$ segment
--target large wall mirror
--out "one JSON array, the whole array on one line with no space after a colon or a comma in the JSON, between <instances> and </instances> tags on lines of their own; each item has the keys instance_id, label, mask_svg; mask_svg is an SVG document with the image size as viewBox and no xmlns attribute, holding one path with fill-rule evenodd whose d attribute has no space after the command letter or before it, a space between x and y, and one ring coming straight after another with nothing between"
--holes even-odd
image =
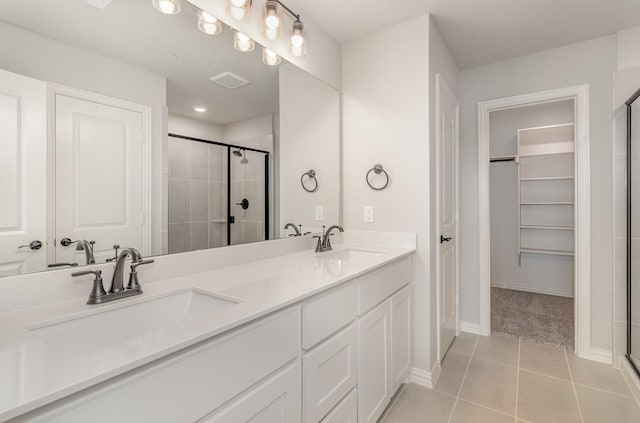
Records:
<instances>
[{"instance_id":1,"label":"large wall mirror","mask_svg":"<svg viewBox=\"0 0 640 423\"><path fill-rule=\"evenodd\" d=\"M339 91L285 61L274 67L263 63L263 48L257 44L251 53L234 50L233 30L226 26L220 35L208 35L198 29L198 8L184 0L179 15L165 15L154 9L151 0L86 1L82 0L2 0L0 8L0 96L0 277L112 260L118 248L135 247L146 256L190 251L266 240L319 230L322 226L340 222ZM309 180L309 171L314 170L315 180Z\"/></svg>"}]
</instances>

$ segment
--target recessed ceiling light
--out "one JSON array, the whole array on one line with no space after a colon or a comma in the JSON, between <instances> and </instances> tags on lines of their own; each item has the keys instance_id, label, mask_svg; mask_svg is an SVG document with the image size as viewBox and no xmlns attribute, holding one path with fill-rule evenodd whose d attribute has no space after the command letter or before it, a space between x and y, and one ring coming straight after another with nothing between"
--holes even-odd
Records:
<instances>
[{"instance_id":1,"label":"recessed ceiling light","mask_svg":"<svg viewBox=\"0 0 640 423\"><path fill-rule=\"evenodd\" d=\"M206 108L202 107L194 107L194 111L201 113L202 113L206 112Z\"/></svg>"}]
</instances>

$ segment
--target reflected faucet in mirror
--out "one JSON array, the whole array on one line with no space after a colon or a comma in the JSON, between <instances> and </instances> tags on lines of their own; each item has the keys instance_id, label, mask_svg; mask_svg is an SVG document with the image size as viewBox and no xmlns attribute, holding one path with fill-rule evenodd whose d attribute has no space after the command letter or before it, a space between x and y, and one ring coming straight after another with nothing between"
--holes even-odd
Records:
<instances>
[{"instance_id":1,"label":"reflected faucet in mirror","mask_svg":"<svg viewBox=\"0 0 640 423\"><path fill-rule=\"evenodd\" d=\"M294 236L300 236L302 235L301 230L302 225L300 225L300 230L295 224L291 223L287 223L284 227L285 230L293 228L294 232L293 234L288 234L289 237Z\"/></svg>"},{"instance_id":2,"label":"reflected faucet in mirror","mask_svg":"<svg viewBox=\"0 0 640 423\"><path fill-rule=\"evenodd\" d=\"M94 249L95 240L88 241L83 239L73 241L69 238L63 238L60 242L61 246L67 247L76 242L76 251L84 251L86 259L86 264L95 264Z\"/></svg>"}]
</instances>

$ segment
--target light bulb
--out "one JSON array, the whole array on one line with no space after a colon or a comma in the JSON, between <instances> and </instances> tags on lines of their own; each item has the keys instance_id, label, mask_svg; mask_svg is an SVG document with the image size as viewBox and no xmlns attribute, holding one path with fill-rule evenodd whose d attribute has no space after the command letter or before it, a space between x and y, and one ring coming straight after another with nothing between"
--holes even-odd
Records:
<instances>
[{"instance_id":1,"label":"light bulb","mask_svg":"<svg viewBox=\"0 0 640 423\"><path fill-rule=\"evenodd\" d=\"M203 10L199 10L198 15L198 28L204 33L211 35L216 35L222 33L222 25L220 21L216 18Z\"/></svg>"},{"instance_id":2,"label":"light bulb","mask_svg":"<svg viewBox=\"0 0 640 423\"><path fill-rule=\"evenodd\" d=\"M307 44L306 39L303 34L303 23L299 21L295 21L293 24L293 32L290 39L291 49L292 54L297 57L306 55L307 48L306 45Z\"/></svg>"},{"instance_id":3,"label":"light bulb","mask_svg":"<svg viewBox=\"0 0 640 423\"><path fill-rule=\"evenodd\" d=\"M251 6L251 0L227 0L226 13L233 18L237 20L243 20L248 14L249 10Z\"/></svg>"},{"instance_id":4,"label":"light bulb","mask_svg":"<svg viewBox=\"0 0 640 423\"><path fill-rule=\"evenodd\" d=\"M275 66L281 63L281 58L276 53L271 50L267 48L263 48L263 63L270 66Z\"/></svg>"},{"instance_id":5,"label":"light bulb","mask_svg":"<svg viewBox=\"0 0 640 423\"><path fill-rule=\"evenodd\" d=\"M153 6L159 11L165 14L169 14L171 15L180 13L181 7L181 0L152 0Z\"/></svg>"},{"instance_id":6,"label":"light bulb","mask_svg":"<svg viewBox=\"0 0 640 423\"><path fill-rule=\"evenodd\" d=\"M238 50L243 52L247 52L252 51L255 47L254 41L250 38L244 34L237 31L234 34L234 47Z\"/></svg>"},{"instance_id":7,"label":"light bulb","mask_svg":"<svg viewBox=\"0 0 640 423\"><path fill-rule=\"evenodd\" d=\"M232 17L236 19L237 20L242 20L246 16L246 12L244 8L232 7L229 10Z\"/></svg>"},{"instance_id":8,"label":"light bulb","mask_svg":"<svg viewBox=\"0 0 640 423\"><path fill-rule=\"evenodd\" d=\"M266 17L265 22L267 28L274 29L278 28L280 25L280 18L274 13L270 12L270 14Z\"/></svg>"}]
</instances>

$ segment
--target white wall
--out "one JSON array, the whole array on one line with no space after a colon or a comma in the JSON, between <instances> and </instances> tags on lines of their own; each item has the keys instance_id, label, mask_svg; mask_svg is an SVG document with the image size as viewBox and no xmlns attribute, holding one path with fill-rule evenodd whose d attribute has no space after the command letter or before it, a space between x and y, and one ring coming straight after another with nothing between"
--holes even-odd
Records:
<instances>
[{"instance_id":1,"label":"white wall","mask_svg":"<svg viewBox=\"0 0 640 423\"><path fill-rule=\"evenodd\" d=\"M315 231L323 225L329 226L340 222L339 208L340 196L340 174L339 170L340 144L340 99L339 92L310 75L290 65L281 66L279 74L280 100L280 137L278 149L279 171L280 218L279 229L289 222L303 226L303 231ZM311 169L315 170L318 183L318 191L311 193L304 191L300 183L301 175ZM318 221L315 217L315 206L322 206L324 210L324 220Z\"/></svg>"},{"instance_id":2,"label":"white wall","mask_svg":"<svg viewBox=\"0 0 640 423\"><path fill-rule=\"evenodd\" d=\"M436 139L436 75L440 75L441 79L458 98L458 83L459 71L439 32L431 17L429 29L429 83L431 88L429 94L429 117L431 124L429 128L429 134L430 144L429 148L430 166L429 180L430 188L430 228L429 249L433 252L430 256L430 268L429 277L430 281L429 308L434 315L430 320L431 327L430 354L431 360L430 365L432 366L437 356L437 320L434 313L437 308L437 262L438 258L436 254L439 235L437 231L436 210L437 201L436 194Z\"/></svg>"},{"instance_id":3,"label":"white wall","mask_svg":"<svg viewBox=\"0 0 640 423\"><path fill-rule=\"evenodd\" d=\"M224 142L224 126L211 122L195 119L180 115L170 113L168 120L168 132L176 135L180 135L212 141Z\"/></svg>"},{"instance_id":4,"label":"white wall","mask_svg":"<svg viewBox=\"0 0 640 423\"><path fill-rule=\"evenodd\" d=\"M462 71L460 75L461 111L461 150L460 154L461 180L461 272L461 302L462 320L474 323L479 323L478 282L478 232L477 105L480 101L581 84L590 84L591 200L591 282L592 313L591 318L591 347L611 351L612 281L612 234L611 191L612 181L611 158L611 134L612 124L611 113L612 73L616 64L616 53L615 36L610 36L499 62Z\"/></svg>"},{"instance_id":5,"label":"white wall","mask_svg":"<svg viewBox=\"0 0 640 423\"><path fill-rule=\"evenodd\" d=\"M273 135L273 116L270 114L261 116L225 125L223 129L223 136L224 142L232 144L248 140L263 137L266 135ZM268 146L262 146L255 145L254 148L264 148ZM267 150L273 152L272 146ZM248 145L241 142L240 145Z\"/></svg>"},{"instance_id":6,"label":"white wall","mask_svg":"<svg viewBox=\"0 0 640 423\"><path fill-rule=\"evenodd\" d=\"M52 82L146 105L152 106L152 210L164 210L161 203L163 186L162 182L163 146L166 142L166 78L85 50L61 43L49 38L0 22L0 39L12 41L0 43L0 66L4 69L48 82ZM152 218L152 254L162 253L162 243L161 232L165 216L161 213L153 213Z\"/></svg>"},{"instance_id":7,"label":"white wall","mask_svg":"<svg viewBox=\"0 0 640 423\"><path fill-rule=\"evenodd\" d=\"M429 272L430 268L429 227L430 212L429 165L429 17L425 15L344 44L342 53L343 109L343 215L345 227L349 229L409 232L417 233L417 251L413 258L414 329L414 367L426 372L431 370L434 358L430 348L434 343L433 321L435 314L430 288ZM375 163L381 163L390 175L391 183L384 191L372 191L365 182L365 174ZM363 223L363 208L366 204L374 206L375 223Z\"/></svg>"},{"instance_id":8,"label":"white wall","mask_svg":"<svg viewBox=\"0 0 640 423\"><path fill-rule=\"evenodd\" d=\"M620 70L640 67L640 26L620 31L616 34L617 40L617 50L618 54L617 59L617 69Z\"/></svg>"},{"instance_id":9,"label":"white wall","mask_svg":"<svg viewBox=\"0 0 640 423\"><path fill-rule=\"evenodd\" d=\"M572 297L574 289L574 257L540 254L522 254L518 259L518 174L516 162L510 162L495 162L490 164L491 268L491 284L498 287ZM505 156L517 154L517 129L528 128L574 122L574 103L570 100L497 111L490 114L490 156ZM571 181L558 181L562 183L571 183Z\"/></svg>"}]
</instances>

